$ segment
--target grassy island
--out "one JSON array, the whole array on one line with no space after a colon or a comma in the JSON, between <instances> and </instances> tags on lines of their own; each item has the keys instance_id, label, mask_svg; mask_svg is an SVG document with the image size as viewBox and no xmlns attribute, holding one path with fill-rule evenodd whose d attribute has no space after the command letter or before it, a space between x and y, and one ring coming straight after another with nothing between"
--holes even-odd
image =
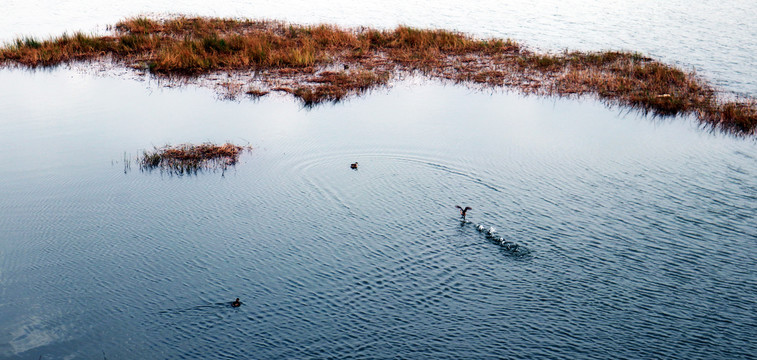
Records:
<instances>
[{"instance_id":1,"label":"grassy island","mask_svg":"<svg viewBox=\"0 0 757 360\"><path fill-rule=\"evenodd\" d=\"M231 96L246 94L253 97L264 96L272 91L285 92L299 98L307 105L339 100L388 83L394 77L404 73L419 73L429 77L475 86L512 88L528 94L567 96L593 95L609 103L632 107L656 115L694 114L706 124L741 135L757 133L757 103L753 98L724 100L716 90L696 75L636 53L611 51L599 52L565 52L557 54L535 53L510 40L496 39L477 39L464 34L443 30L422 30L401 26L393 30L379 30L367 28L344 29L329 25L308 26L292 25L283 22L181 17L161 20L140 17L125 20L113 26L111 36L95 36L78 33L46 40L24 37L0 49L0 63L6 66L41 67L76 61L111 60L123 65L169 78L230 74L213 80Z\"/></svg>"},{"instance_id":2,"label":"grassy island","mask_svg":"<svg viewBox=\"0 0 757 360\"><path fill-rule=\"evenodd\" d=\"M150 171L157 169L178 175L189 174L195 174L203 170L225 170L230 166L234 166L237 162L241 153L247 150L251 150L251 147L240 146L229 143L221 145L210 143L204 143L199 145L187 144L176 145L174 146L169 145L149 151L145 151L139 159L140 169Z\"/></svg>"}]
</instances>

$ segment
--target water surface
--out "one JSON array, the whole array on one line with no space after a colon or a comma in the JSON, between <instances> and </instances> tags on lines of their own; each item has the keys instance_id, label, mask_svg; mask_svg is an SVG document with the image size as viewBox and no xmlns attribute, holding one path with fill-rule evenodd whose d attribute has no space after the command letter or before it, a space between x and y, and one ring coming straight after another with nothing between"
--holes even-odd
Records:
<instances>
[{"instance_id":1,"label":"water surface","mask_svg":"<svg viewBox=\"0 0 757 360\"><path fill-rule=\"evenodd\" d=\"M0 83L19 86L0 88L0 179L0 283L0 359L129 358L593 358L752 358L754 353L757 232L753 225L757 211L756 142L707 132L690 119L655 120L593 102L484 93L432 83L405 84L342 104L306 110L286 97L237 102L219 101L207 90L158 88L130 80L92 77L62 69L49 72L1 71ZM230 140L255 147L233 171L181 177L124 169L123 159L155 144ZM474 228L480 224L528 251L514 254ZM471 206L467 224L459 221L455 204ZM238 296L245 304L236 310L227 304ZM361 164L357 172L348 168L355 160Z\"/></svg>"},{"instance_id":2,"label":"water surface","mask_svg":"<svg viewBox=\"0 0 757 360\"><path fill-rule=\"evenodd\" d=\"M341 104L306 110L289 98L270 96L258 101L219 101L208 89L164 89L147 79L96 77L62 68L36 71L0 70L0 321L0 359L10 359L386 358L439 359L523 358L605 359L609 358L750 359L756 355L757 231L757 142L710 132L688 118L655 119L592 101L528 97L507 93L488 93L412 79ZM634 49L698 72L727 91L757 95L755 2L544 1L532 2L365 2L258 1L139 1L5 2L0 17L0 39L7 41L21 34L47 36L73 30L98 31L124 17L145 13L181 13L390 28L398 24L460 30L480 36L510 37L545 50ZM203 141L249 143L255 148L234 170L181 177L125 166L124 161L153 146ZM467 223L461 223L454 205L472 206ZM244 303L239 309L228 306L236 296ZM518 246L518 252L500 244L499 238ZM497 229L492 236L475 229Z\"/></svg>"}]
</instances>

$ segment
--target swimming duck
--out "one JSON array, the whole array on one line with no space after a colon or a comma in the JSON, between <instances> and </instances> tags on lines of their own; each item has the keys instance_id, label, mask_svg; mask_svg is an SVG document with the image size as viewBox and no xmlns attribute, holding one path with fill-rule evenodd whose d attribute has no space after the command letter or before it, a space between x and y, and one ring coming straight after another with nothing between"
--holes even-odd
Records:
<instances>
[{"instance_id":1,"label":"swimming duck","mask_svg":"<svg viewBox=\"0 0 757 360\"><path fill-rule=\"evenodd\" d=\"M358 169L358 162L357 162L350 164L350 168L353 169Z\"/></svg>"},{"instance_id":2,"label":"swimming duck","mask_svg":"<svg viewBox=\"0 0 757 360\"><path fill-rule=\"evenodd\" d=\"M231 303L231 306L234 307L240 307L241 305L240 299L239 298L235 298L237 299Z\"/></svg>"}]
</instances>

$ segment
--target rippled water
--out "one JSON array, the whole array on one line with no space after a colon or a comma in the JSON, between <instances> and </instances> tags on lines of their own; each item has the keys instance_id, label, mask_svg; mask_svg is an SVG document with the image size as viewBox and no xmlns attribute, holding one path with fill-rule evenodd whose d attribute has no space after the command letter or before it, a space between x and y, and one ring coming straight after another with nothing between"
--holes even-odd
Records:
<instances>
[{"instance_id":1,"label":"rippled water","mask_svg":"<svg viewBox=\"0 0 757 360\"><path fill-rule=\"evenodd\" d=\"M689 119L653 119L595 102L484 93L412 79L343 104L306 110L288 98L268 97L260 101L222 102L206 89L165 89L149 83L60 69L47 71L0 70L0 315L0 359L410 358L414 359L517 358L692 358L747 359L757 355L757 273L757 141L710 133ZM754 69L753 3L738 2L718 7L708 2L687 5L628 2L623 5L592 2L502 6L484 2L465 7L444 3L432 8L415 2L394 7L340 2L319 9L303 1L274 5L223 1L211 10L199 3L185 2L173 11L220 15L263 16L298 21L451 27L482 35L507 35L546 47L631 48L700 67L728 89L756 93ZM0 35L93 27L139 11L166 11L167 3L114 3L26 3L10 1L1 15ZM255 148L233 170L182 177L142 172L122 161L151 146L202 141L249 143ZM703 52L699 43L714 40L732 53L733 66L723 66L720 51ZM474 208L461 223L455 204ZM706 22L719 33L691 30ZM237 309L228 304L238 296L244 304ZM671 8L686 10L672 21Z\"/></svg>"},{"instance_id":2,"label":"rippled water","mask_svg":"<svg viewBox=\"0 0 757 360\"><path fill-rule=\"evenodd\" d=\"M202 89L146 91L145 83L111 78L94 78L66 70L33 73L0 71L0 83L19 86L1 88L0 139L5 149L0 157L0 225L3 234L0 243L0 358L21 358L359 358L749 358L754 355L757 234L755 227L757 181L756 142L705 132L686 119L656 121L594 103L483 93L435 84L405 84L344 104L304 110L288 99L273 98L258 102L221 102ZM250 142L255 148L232 172L180 177L124 169L123 158L155 144L209 141ZM460 223L455 204L471 206L467 223ZM499 244L499 236L521 247L516 253ZM227 304L237 296L245 303L236 310ZM492 237L475 226L497 229ZM348 168L356 160L361 166L356 172Z\"/></svg>"}]
</instances>

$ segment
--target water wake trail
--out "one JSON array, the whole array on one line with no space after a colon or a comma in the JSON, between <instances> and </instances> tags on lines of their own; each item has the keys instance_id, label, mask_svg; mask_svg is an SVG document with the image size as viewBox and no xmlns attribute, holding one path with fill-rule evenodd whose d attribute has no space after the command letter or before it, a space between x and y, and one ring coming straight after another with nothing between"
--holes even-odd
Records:
<instances>
[{"instance_id":1,"label":"water wake trail","mask_svg":"<svg viewBox=\"0 0 757 360\"><path fill-rule=\"evenodd\" d=\"M514 256L526 256L530 254L531 250L525 246L497 235L497 231L495 227L491 226L486 226L482 224L475 224L474 226L477 232L481 233L488 240L492 243L498 246L508 254ZM472 223L466 221L462 221L463 226L467 225Z\"/></svg>"}]
</instances>

